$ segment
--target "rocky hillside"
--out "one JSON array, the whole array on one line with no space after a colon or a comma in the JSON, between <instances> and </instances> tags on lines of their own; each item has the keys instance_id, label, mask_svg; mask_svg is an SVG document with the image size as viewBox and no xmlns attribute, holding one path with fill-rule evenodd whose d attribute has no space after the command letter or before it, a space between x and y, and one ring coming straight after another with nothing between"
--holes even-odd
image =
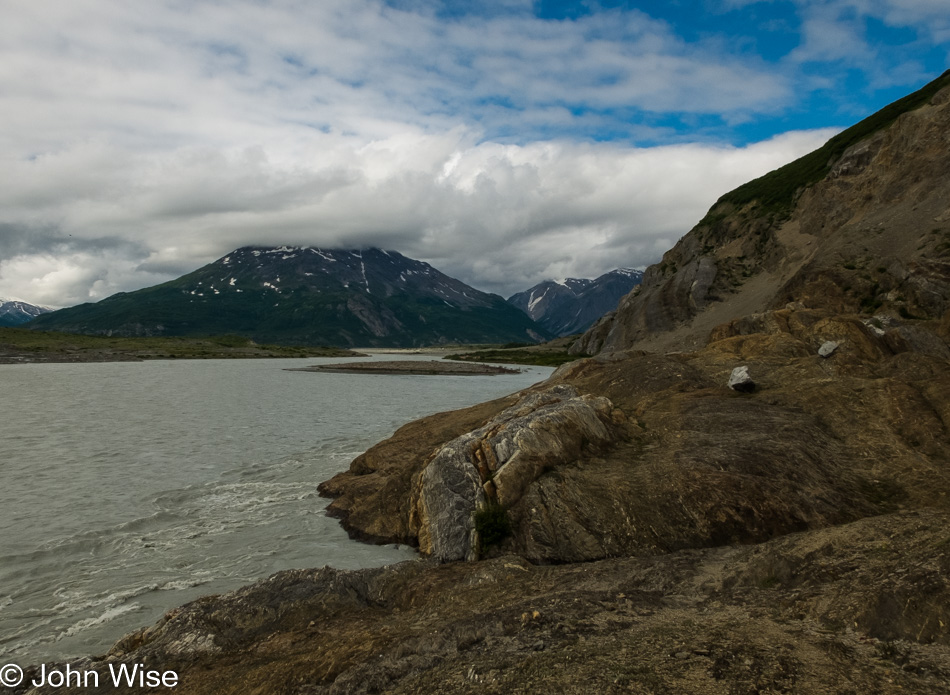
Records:
<instances>
[{"instance_id":1,"label":"rocky hillside","mask_svg":"<svg viewBox=\"0 0 950 695\"><path fill-rule=\"evenodd\" d=\"M594 279L568 278L562 281L547 280L525 291L511 296L507 301L526 313L537 323L556 336L564 336L583 332L606 313L614 310L620 299L642 281L643 272L633 269L619 268Z\"/></svg>"},{"instance_id":2,"label":"rocky hillside","mask_svg":"<svg viewBox=\"0 0 950 695\"><path fill-rule=\"evenodd\" d=\"M577 354L626 349L635 345L659 349L702 345L715 326L747 314L780 308L794 300L811 309L884 315L907 319L940 319L948 307L950 268L950 165L947 155L947 133L950 128L950 72L835 137L819 150L723 196L700 223L664 255L662 262L647 269L641 286L623 300L615 314L604 318L572 347Z\"/></svg>"},{"instance_id":3,"label":"rocky hillside","mask_svg":"<svg viewBox=\"0 0 950 695\"><path fill-rule=\"evenodd\" d=\"M177 280L134 292L118 294L96 303L60 310L31 323L30 328L81 333L136 336L237 334L267 343L311 345L405 347L447 343L488 343L541 340L549 335L499 296L483 293L439 272L429 264L381 249L339 250L287 246L275 248L244 247Z\"/></svg>"},{"instance_id":4,"label":"rocky hillside","mask_svg":"<svg viewBox=\"0 0 950 695\"><path fill-rule=\"evenodd\" d=\"M40 315L53 311L51 308L30 304L21 300L0 298L0 326L13 326L20 325L27 322Z\"/></svg>"}]
</instances>

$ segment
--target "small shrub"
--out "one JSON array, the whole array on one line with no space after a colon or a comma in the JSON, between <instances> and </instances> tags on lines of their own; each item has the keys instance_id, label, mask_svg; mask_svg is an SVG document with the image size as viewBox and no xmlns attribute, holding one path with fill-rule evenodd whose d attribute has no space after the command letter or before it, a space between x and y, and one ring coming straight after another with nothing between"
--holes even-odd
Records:
<instances>
[{"instance_id":1,"label":"small shrub","mask_svg":"<svg viewBox=\"0 0 950 695\"><path fill-rule=\"evenodd\" d=\"M484 507L476 511L474 519L475 527L479 537L479 551L483 552L490 548L501 544L505 539L511 535L512 528L505 508L497 502L491 501Z\"/></svg>"}]
</instances>

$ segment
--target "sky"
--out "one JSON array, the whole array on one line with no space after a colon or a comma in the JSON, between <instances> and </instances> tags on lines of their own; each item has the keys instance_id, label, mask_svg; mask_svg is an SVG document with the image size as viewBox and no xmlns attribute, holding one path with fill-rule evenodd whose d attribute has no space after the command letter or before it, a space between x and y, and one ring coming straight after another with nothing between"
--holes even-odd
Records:
<instances>
[{"instance_id":1,"label":"sky","mask_svg":"<svg viewBox=\"0 0 950 695\"><path fill-rule=\"evenodd\" d=\"M950 14L946 0L660 0L654 2L523 0L161 0L3 0L0 6L0 295L52 307L68 306L174 279L245 245L311 245L331 248L384 247L424 261L480 289L508 296L547 278L594 277L617 267L641 267L657 261L726 192L820 146L832 135L940 75L950 64Z\"/></svg>"}]
</instances>

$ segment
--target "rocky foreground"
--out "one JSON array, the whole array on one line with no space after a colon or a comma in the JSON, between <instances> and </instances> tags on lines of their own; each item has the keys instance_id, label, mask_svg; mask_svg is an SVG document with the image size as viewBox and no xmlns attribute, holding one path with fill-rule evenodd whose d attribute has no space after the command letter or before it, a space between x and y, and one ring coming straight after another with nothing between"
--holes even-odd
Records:
<instances>
[{"instance_id":1,"label":"rocky foreground","mask_svg":"<svg viewBox=\"0 0 950 695\"><path fill-rule=\"evenodd\" d=\"M950 650L946 643L950 538L946 512L904 512L752 545L678 551L657 557L613 559L581 564L538 566L512 554L477 563L410 562L389 568L345 573L330 569L289 571L225 596L201 600L170 613L159 625L120 642L108 658L174 670L183 677L175 692L200 693L716 693L947 693L950 676Z\"/></svg>"}]
</instances>

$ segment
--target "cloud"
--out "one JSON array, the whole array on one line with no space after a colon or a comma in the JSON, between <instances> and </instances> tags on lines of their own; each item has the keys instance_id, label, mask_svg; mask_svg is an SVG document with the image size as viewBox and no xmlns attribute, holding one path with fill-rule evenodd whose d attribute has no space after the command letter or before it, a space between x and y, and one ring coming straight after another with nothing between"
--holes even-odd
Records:
<instances>
[{"instance_id":1,"label":"cloud","mask_svg":"<svg viewBox=\"0 0 950 695\"><path fill-rule=\"evenodd\" d=\"M618 265L637 266L657 260L666 246L688 230L720 194L822 144L831 131L794 133L742 148L692 144L650 148L620 147L613 144L551 141L520 145L480 142L464 128L444 133L406 132L369 143L323 135L294 161L282 161L261 147L241 150L186 149L152 157L95 148L9 164L0 193L0 208L22 214L24 226L37 216L32 203L48 194L47 181L57 181L59 198L45 202L56 231L28 236L23 226L4 252L12 257L0 265L0 294L26 294L17 284L27 282L36 301L59 305L102 298L107 294L170 279L245 244L377 245L423 259L477 287L508 295L552 275L594 276Z\"/></svg>"},{"instance_id":2,"label":"cloud","mask_svg":"<svg viewBox=\"0 0 950 695\"><path fill-rule=\"evenodd\" d=\"M139 267L142 260L149 255L148 250L126 240L113 238L78 239L49 230L3 225L0 229L0 296L21 298L33 303L56 308L104 298L118 291L168 279L162 275L144 271Z\"/></svg>"},{"instance_id":3,"label":"cloud","mask_svg":"<svg viewBox=\"0 0 950 695\"><path fill-rule=\"evenodd\" d=\"M777 65L729 48L729 33L712 32L687 42L671 22L637 10L599 9L564 19L539 19L528 0L500 0L480 4L405 0L160 1L134 5L118 0L6 0L0 38L0 292L61 306L170 279L245 244L380 245L423 259L479 287L508 294L550 275L594 276L617 266L648 264L696 222L718 195L821 144L830 131L805 131L737 147L726 145L729 126L763 116L780 118L805 80L796 72L807 60L844 60L834 34L846 22L855 51L863 50L852 6L873 5L886 18L905 0L829 0L826 13L813 12L799 54ZM934 8L919 11L920 22L935 20Z\"/></svg>"}]
</instances>

